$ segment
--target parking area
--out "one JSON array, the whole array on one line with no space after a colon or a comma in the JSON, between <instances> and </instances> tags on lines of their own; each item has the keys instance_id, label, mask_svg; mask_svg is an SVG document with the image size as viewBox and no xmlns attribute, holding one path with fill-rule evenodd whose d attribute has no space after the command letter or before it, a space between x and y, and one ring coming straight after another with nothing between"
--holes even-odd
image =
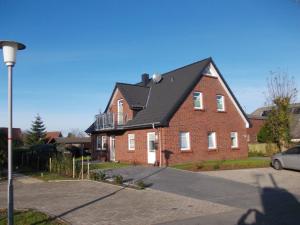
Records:
<instances>
[{"instance_id":1,"label":"parking area","mask_svg":"<svg viewBox=\"0 0 300 225\"><path fill-rule=\"evenodd\" d=\"M123 175L125 180L130 181L143 178L151 186L145 190L136 190L94 181L77 181L43 182L30 178L19 177L15 183L15 204L17 208L34 208L63 218L74 224L147 224L185 225L236 224L242 225L251 224L296 224L300 219L300 206L299 201L300 197L300 173L293 171L276 171L271 168L242 170L203 172L199 173L184 171L168 168L144 167L129 167L110 172ZM0 187L0 207L5 207L6 199L6 183L1 182Z\"/></svg>"}]
</instances>

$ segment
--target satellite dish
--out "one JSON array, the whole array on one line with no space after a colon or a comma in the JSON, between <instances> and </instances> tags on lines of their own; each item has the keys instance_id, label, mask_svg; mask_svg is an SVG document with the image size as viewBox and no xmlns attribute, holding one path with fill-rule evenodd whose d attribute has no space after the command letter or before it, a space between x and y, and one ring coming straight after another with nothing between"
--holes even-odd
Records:
<instances>
[{"instance_id":1,"label":"satellite dish","mask_svg":"<svg viewBox=\"0 0 300 225\"><path fill-rule=\"evenodd\" d=\"M152 78L155 83L159 83L160 82L162 78L161 74L155 73L154 73L152 77Z\"/></svg>"}]
</instances>

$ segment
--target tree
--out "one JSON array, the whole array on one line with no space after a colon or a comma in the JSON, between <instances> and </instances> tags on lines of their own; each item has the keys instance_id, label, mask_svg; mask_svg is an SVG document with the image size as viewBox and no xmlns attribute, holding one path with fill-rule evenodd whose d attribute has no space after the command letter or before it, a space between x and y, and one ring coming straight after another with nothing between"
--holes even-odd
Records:
<instances>
[{"instance_id":1,"label":"tree","mask_svg":"<svg viewBox=\"0 0 300 225\"><path fill-rule=\"evenodd\" d=\"M68 132L67 137L86 137L86 134L82 131L78 129L72 129L70 130L72 131Z\"/></svg>"},{"instance_id":2,"label":"tree","mask_svg":"<svg viewBox=\"0 0 300 225\"><path fill-rule=\"evenodd\" d=\"M32 122L32 126L30 130L30 131L27 132L26 137L26 144L30 146L41 144L45 143L46 133L46 129L44 123L39 115L38 115L35 117L35 121Z\"/></svg>"},{"instance_id":3,"label":"tree","mask_svg":"<svg viewBox=\"0 0 300 225\"><path fill-rule=\"evenodd\" d=\"M268 79L267 92L267 104L273 106L268 116L265 126L266 132L269 139L277 144L281 151L285 148L290 141L290 124L291 116L289 110L290 104L294 103L296 99L297 93L297 89L295 86L294 78L289 76L286 72L278 71L279 72L270 72L270 78Z\"/></svg>"}]
</instances>

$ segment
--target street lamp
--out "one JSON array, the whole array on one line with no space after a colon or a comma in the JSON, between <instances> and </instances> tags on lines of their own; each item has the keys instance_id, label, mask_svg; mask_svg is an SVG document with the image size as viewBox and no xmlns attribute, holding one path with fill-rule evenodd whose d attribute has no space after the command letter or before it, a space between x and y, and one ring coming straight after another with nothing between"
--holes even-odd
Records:
<instances>
[{"instance_id":1,"label":"street lamp","mask_svg":"<svg viewBox=\"0 0 300 225\"><path fill-rule=\"evenodd\" d=\"M25 45L22 44L17 42L11 41L0 41L0 49L3 49L4 62L8 68L8 193L7 191L8 197L7 196L8 202L8 225L13 225L13 213L14 208L13 203L13 190L12 167L12 67L15 65L16 61L16 54L17 50L21 50L25 49Z\"/></svg>"}]
</instances>

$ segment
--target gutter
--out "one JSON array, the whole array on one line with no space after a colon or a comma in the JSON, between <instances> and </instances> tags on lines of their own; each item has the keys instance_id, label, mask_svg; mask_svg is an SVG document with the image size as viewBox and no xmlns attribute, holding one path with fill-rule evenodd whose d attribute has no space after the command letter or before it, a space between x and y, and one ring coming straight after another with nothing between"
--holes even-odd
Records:
<instances>
[{"instance_id":1,"label":"gutter","mask_svg":"<svg viewBox=\"0 0 300 225\"><path fill-rule=\"evenodd\" d=\"M122 127L126 128L130 128L139 127L148 126L152 126L152 128L156 125L158 125L162 123L160 122L152 122L148 123L134 125L124 126Z\"/></svg>"}]
</instances>

